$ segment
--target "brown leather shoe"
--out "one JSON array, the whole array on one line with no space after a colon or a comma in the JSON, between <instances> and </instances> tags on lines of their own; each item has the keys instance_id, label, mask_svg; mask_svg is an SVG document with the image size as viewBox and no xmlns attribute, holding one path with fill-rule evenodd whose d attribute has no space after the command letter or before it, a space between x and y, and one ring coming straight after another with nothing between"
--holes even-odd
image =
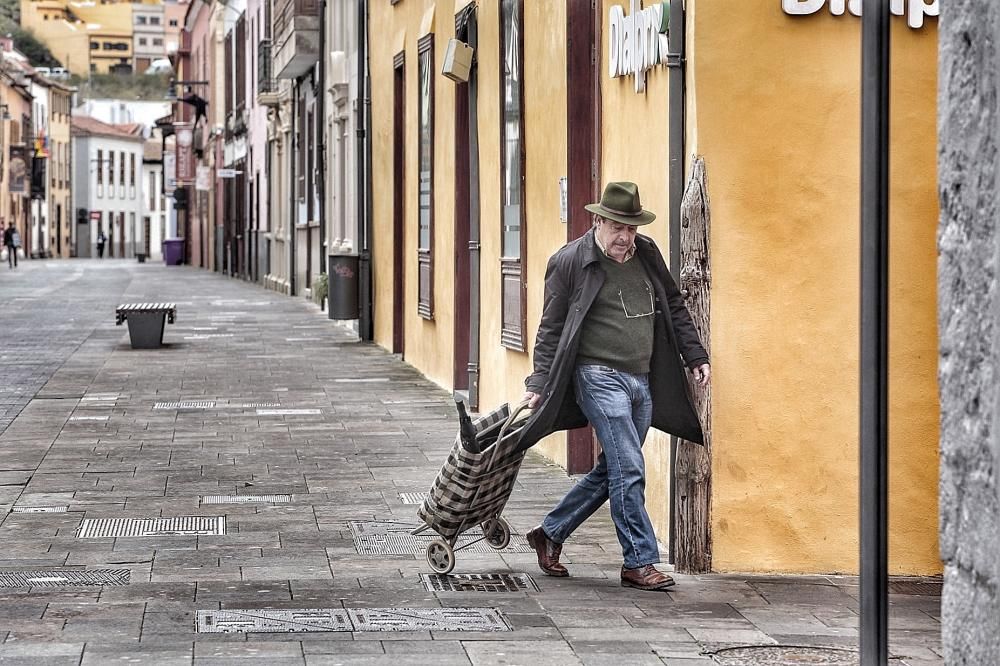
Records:
<instances>
[{"instance_id":1,"label":"brown leather shoe","mask_svg":"<svg viewBox=\"0 0 1000 666\"><path fill-rule=\"evenodd\" d=\"M561 553L561 545L551 540L545 533L539 525L527 533L526 538L529 544L535 549L539 568L547 575L557 577L565 577L569 576L568 570L558 561Z\"/></svg>"},{"instance_id":2,"label":"brown leather shoe","mask_svg":"<svg viewBox=\"0 0 1000 666\"><path fill-rule=\"evenodd\" d=\"M642 590L651 591L663 590L674 585L675 581L669 576L659 571L652 565L648 565L635 569L628 569L623 566L621 570L621 585L624 587L631 587Z\"/></svg>"}]
</instances>

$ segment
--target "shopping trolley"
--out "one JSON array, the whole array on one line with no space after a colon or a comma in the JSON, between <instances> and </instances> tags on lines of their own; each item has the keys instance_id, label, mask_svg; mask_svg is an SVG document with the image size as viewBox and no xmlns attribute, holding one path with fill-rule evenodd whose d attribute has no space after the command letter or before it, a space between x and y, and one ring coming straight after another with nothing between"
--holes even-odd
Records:
<instances>
[{"instance_id":1,"label":"shopping trolley","mask_svg":"<svg viewBox=\"0 0 1000 666\"><path fill-rule=\"evenodd\" d=\"M528 402L522 402L512 409L508 403L470 423L472 428L462 428L446 461L433 483L428 496L418 508L417 515L425 524L413 531L414 536L430 529L439 535L426 546L426 559L432 569L439 574L449 573L455 566L455 553L483 540L494 549L500 550L509 546L511 535L509 524L502 518L501 513L512 492L525 452L519 449L519 435L528 418L525 412ZM457 547L459 536L477 526L482 530L482 537ZM464 413L461 404L458 412Z\"/></svg>"}]
</instances>

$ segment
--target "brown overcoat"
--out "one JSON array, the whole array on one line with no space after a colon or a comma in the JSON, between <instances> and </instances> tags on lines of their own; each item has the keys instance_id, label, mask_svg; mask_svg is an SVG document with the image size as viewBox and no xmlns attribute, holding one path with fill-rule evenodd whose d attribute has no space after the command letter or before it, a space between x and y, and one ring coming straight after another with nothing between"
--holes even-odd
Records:
<instances>
[{"instance_id":1,"label":"brown overcoat","mask_svg":"<svg viewBox=\"0 0 1000 666\"><path fill-rule=\"evenodd\" d=\"M577 403L572 380L583 322L605 280L592 228L585 235L565 245L550 258L546 270L543 312L537 334L533 357L534 371L525 381L527 390L542 395L542 403L522 430L520 444L525 450L552 432L585 426L588 422ZM638 234L635 239L636 257L643 265L653 285L655 295L656 315L653 352L650 365L650 386L653 404L652 427L693 442L703 443L702 429L688 391L684 362L692 369L709 361L678 289L657 246L651 238Z\"/></svg>"}]
</instances>

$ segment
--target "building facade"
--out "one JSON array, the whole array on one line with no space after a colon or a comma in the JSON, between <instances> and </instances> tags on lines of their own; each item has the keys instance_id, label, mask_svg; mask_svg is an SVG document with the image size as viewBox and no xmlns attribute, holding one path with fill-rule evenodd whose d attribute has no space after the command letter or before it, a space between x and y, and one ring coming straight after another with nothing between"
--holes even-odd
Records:
<instances>
[{"instance_id":1,"label":"building facade","mask_svg":"<svg viewBox=\"0 0 1000 666\"><path fill-rule=\"evenodd\" d=\"M72 203L72 153L71 128L72 106L74 89L53 81L48 81L49 101L49 112L47 133L44 138L47 143L48 201L49 239L48 250L51 256L65 258L74 256L74 221Z\"/></svg>"},{"instance_id":2,"label":"building facade","mask_svg":"<svg viewBox=\"0 0 1000 666\"><path fill-rule=\"evenodd\" d=\"M79 3L62 0L20 0L20 22L24 28L31 31L70 72L83 76L93 73L131 73L134 69L133 38L133 4L128 2Z\"/></svg>"},{"instance_id":3,"label":"building facade","mask_svg":"<svg viewBox=\"0 0 1000 666\"><path fill-rule=\"evenodd\" d=\"M135 73L144 73L154 61L163 59L167 56L165 6L161 3L134 3L132 12L133 18L134 68Z\"/></svg>"},{"instance_id":4,"label":"building facade","mask_svg":"<svg viewBox=\"0 0 1000 666\"><path fill-rule=\"evenodd\" d=\"M104 256L112 258L133 258L148 251L143 227L144 209L143 187L141 181L145 139L134 127L108 124L86 116L73 116L72 123L74 176L73 192L74 208L77 212L77 257L97 257L97 234L102 231L107 239Z\"/></svg>"},{"instance_id":5,"label":"building facade","mask_svg":"<svg viewBox=\"0 0 1000 666\"><path fill-rule=\"evenodd\" d=\"M375 339L443 386L471 396L485 409L521 395L541 310L546 259L565 242L586 232L592 222L581 206L598 198L604 182L634 180L657 221L642 230L658 243L689 297L713 361L712 395L697 393L711 442L704 448L682 443L673 459L669 437L654 431L646 441L647 504L662 542L677 536L677 556L692 556L692 570L848 572L857 571L858 309L859 20L849 13L792 14L777 1L735 13L725 2L686 2L686 17L668 28L686 39L683 68L670 68L662 3L535 3L519 0L481 3L406 0L371 4L372 149L374 255ZM936 213L934 126L936 20L930 15L920 22L895 18L893 92L908 103L894 105L893 159L908 166L893 175L892 376L890 551L896 573L937 573L937 418L934 262ZM558 433L539 445L539 451L573 471L589 469L595 451L589 433ZM468 83L441 75L451 37L473 45L476 56ZM672 473L679 493L670 497Z\"/></svg>"}]
</instances>

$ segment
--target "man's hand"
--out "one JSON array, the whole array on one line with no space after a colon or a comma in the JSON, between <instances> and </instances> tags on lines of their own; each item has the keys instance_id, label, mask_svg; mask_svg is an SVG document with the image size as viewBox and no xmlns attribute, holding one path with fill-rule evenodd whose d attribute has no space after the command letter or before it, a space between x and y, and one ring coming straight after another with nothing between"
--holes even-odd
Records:
<instances>
[{"instance_id":1,"label":"man's hand","mask_svg":"<svg viewBox=\"0 0 1000 666\"><path fill-rule=\"evenodd\" d=\"M697 384L702 387L707 386L710 380L711 372L709 363L705 363L691 370Z\"/></svg>"},{"instance_id":2,"label":"man's hand","mask_svg":"<svg viewBox=\"0 0 1000 666\"><path fill-rule=\"evenodd\" d=\"M528 408L533 410L540 404L542 396L539 394L530 391L526 391L522 397L521 402L528 402Z\"/></svg>"}]
</instances>

